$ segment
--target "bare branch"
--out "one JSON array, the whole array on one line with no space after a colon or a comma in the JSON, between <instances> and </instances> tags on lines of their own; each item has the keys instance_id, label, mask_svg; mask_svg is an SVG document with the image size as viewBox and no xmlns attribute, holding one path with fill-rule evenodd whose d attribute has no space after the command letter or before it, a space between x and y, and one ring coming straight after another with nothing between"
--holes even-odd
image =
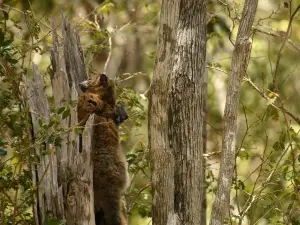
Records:
<instances>
[{"instance_id":1,"label":"bare branch","mask_svg":"<svg viewBox=\"0 0 300 225\"><path fill-rule=\"evenodd\" d=\"M131 22L128 22L128 23L124 25L120 28L115 30L110 33L109 42L109 54L106 62L104 68L104 72L109 78L114 79L116 78L117 71L121 63L121 61L123 54L121 56L119 52L123 46L117 47L115 43L115 39L118 34L119 36L121 32L131 24ZM125 40L124 43L126 42Z\"/></svg>"},{"instance_id":2,"label":"bare branch","mask_svg":"<svg viewBox=\"0 0 300 225\"><path fill-rule=\"evenodd\" d=\"M286 37L281 35L280 34L279 32L267 31L260 29L262 28L257 27L253 27L253 30L260 33L268 35L274 37L283 39ZM293 42L291 41L293 40L287 39L287 43L289 43L293 48L295 50L300 53L300 45Z\"/></svg>"},{"instance_id":3,"label":"bare branch","mask_svg":"<svg viewBox=\"0 0 300 225\"><path fill-rule=\"evenodd\" d=\"M270 103L270 105L276 109L281 111L287 114L296 122L300 125L300 118L297 117L293 114L283 107L279 107L274 104L275 103ZM248 78L244 78L244 80L248 82L254 89L255 90L263 97L267 100L270 100L270 98L262 91Z\"/></svg>"},{"instance_id":4,"label":"bare branch","mask_svg":"<svg viewBox=\"0 0 300 225\"><path fill-rule=\"evenodd\" d=\"M292 27L292 23L294 18L296 14L300 8L300 6L299 4L291 16L289 22L285 37L283 42L278 52L278 55L276 63L275 71L273 77L273 83L274 91L276 92L278 91L277 80L277 75L279 67L279 64L281 57L283 49L287 41L290 34L291 29Z\"/></svg>"}]
</instances>

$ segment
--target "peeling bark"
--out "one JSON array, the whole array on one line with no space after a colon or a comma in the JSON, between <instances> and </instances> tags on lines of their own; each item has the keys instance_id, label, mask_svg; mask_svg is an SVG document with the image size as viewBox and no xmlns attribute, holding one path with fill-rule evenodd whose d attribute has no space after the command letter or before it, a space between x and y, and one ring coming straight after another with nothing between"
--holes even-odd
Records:
<instances>
[{"instance_id":1,"label":"peeling bark","mask_svg":"<svg viewBox=\"0 0 300 225\"><path fill-rule=\"evenodd\" d=\"M61 135L61 146L54 148L53 144L45 144L46 150L50 150L50 154L42 154L41 145L35 148L36 154L40 156L40 161L33 172L33 181L38 189L38 193L34 208L34 217L39 219L36 223L41 225L45 223L47 217L55 217L59 220L65 219L67 225L72 225L76 224L85 225L95 225L92 167L91 154L91 139L92 135L91 127L93 118L90 118L87 123L83 140L83 151L79 154L78 143L78 135L72 130ZM69 23L66 19L63 23L63 46L61 49L57 36L56 29L53 22L53 50L51 53L51 58L52 68L51 81L54 98L54 104L57 109L64 106L71 101L76 101L77 97L78 83L86 78L83 56L80 47L80 43L79 38L70 27ZM44 91L45 87L45 83L38 70L37 65L33 66L34 75L32 81L27 80L28 92L28 104L32 112L33 134L38 136L39 126L38 119L41 118L45 122L49 122L50 116L50 111L48 101ZM77 126L77 113L75 108L71 110L70 116L61 121L60 128L67 131L69 129Z\"/></svg>"},{"instance_id":2,"label":"peeling bark","mask_svg":"<svg viewBox=\"0 0 300 225\"><path fill-rule=\"evenodd\" d=\"M63 199L61 190L59 188L57 180L57 161L54 148L52 144L44 143L35 147L35 154L40 158L40 163L33 167L33 183L37 188L38 192L36 196L38 203L34 208L36 214L35 217L38 221L39 224L44 224L46 217L50 216L52 217L63 218L64 214ZM28 105L31 111L31 115L33 134L36 138L38 136L40 129L38 120L41 119L45 123L49 122L50 114L50 110L47 98L44 91L46 85L38 70L37 65L33 64L33 80L31 81L27 80L27 91ZM49 151L51 154L44 154L45 151Z\"/></svg>"},{"instance_id":3,"label":"peeling bark","mask_svg":"<svg viewBox=\"0 0 300 225\"><path fill-rule=\"evenodd\" d=\"M231 66L231 75L227 91L225 108L224 113L224 118L222 144L222 152L220 170L216 198L213 204L211 219L210 224L213 225L222 225L224 222L224 218L229 215L230 205L230 194L235 162L236 144L237 122L237 114L241 83L246 72L251 52L251 44L250 35L252 26L256 12L258 0L246 0L243 10L242 17L233 54Z\"/></svg>"}]
</instances>

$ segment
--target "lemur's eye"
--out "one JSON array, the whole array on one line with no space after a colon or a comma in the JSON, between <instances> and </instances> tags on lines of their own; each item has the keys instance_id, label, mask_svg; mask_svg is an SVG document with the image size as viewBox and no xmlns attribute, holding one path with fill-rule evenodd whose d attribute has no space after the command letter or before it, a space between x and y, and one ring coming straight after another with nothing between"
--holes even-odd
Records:
<instances>
[{"instance_id":1,"label":"lemur's eye","mask_svg":"<svg viewBox=\"0 0 300 225\"><path fill-rule=\"evenodd\" d=\"M106 75L104 74L100 74L100 85L104 85L102 86L107 85L108 81L108 79Z\"/></svg>"},{"instance_id":2,"label":"lemur's eye","mask_svg":"<svg viewBox=\"0 0 300 225\"><path fill-rule=\"evenodd\" d=\"M98 104L92 100L89 100L87 101L95 106Z\"/></svg>"}]
</instances>

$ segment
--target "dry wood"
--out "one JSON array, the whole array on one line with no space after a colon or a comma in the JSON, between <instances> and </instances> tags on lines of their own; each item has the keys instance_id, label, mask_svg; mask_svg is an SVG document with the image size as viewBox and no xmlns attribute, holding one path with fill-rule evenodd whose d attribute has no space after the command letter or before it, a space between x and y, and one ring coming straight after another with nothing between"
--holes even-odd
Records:
<instances>
[{"instance_id":1,"label":"dry wood","mask_svg":"<svg viewBox=\"0 0 300 225\"><path fill-rule=\"evenodd\" d=\"M50 150L50 154L43 154L40 145L35 149L41 160L34 171L34 184L38 186L38 196L34 207L35 211L35 218L39 218L36 224L45 224L46 217L55 217L60 220L65 219L67 224L95 225L93 194L93 187L91 154L91 126L94 119L90 118L87 123L83 140L83 151L79 154L78 143L78 136L72 128L77 127L77 113L75 108L71 110L70 116L61 121L60 126L63 130L68 131L61 135L61 146L55 148L51 145L46 144L46 149ZM77 97L78 83L86 78L86 75L79 37L71 28L68 21L66 19L63 23L63 48L60 47L57 36L56 29L53 22L53 50L51 53L52 68L51 81L54 98L54 105L56 109L64 106L71 101L76 101ZM34 72L33 82L27 81L28 87L28 99L30 110L33 112L32 117L34 136L37 137L39 129L38 118L42 118L43 122L48 122L50 113L49 104L46 96L44 92L45 84L35 64L33 68Z\"/></svg>"},{"instance_id":2,"label":"dry wood","mask_svg":"<svg viewBox=\"0 0 300 225\"><path fill-rule=\"evenodd\" d=\"M35 216L39 224L43 224L47 216L54 216L58 218L63 218L64 213L62 193L58 186L57 177L57 161L54 149L52 144L43 143L35 147L35 152L39 157L40 161L33 169L33 182L37 189L38 193L37 198L38 204L34 207L36 215ZM40 130L38 119L42 120L44 123L49 121L50 111L48 101L44 91L46 85L38 70L37 66L34 63L33 68L33 80L31 81L27 80L28 92L28 104L32 113L31 116L33 127L33 134L36 139ZM50 151L50 154L43 154L47 151Z\"/></svg>"},{"instance_id":3,"label":"dry wood","mask_svg":"<svg viewBox=\"0 0 300 225\"><path fill-rule=\"evenodd\" d=\"M216 198L213 204L211 219L210 224L213 225L220 225L224 224L224 218L229 215L230 205L230 194L233 175L235 162L236 144L237 122L237 114L241 83L246 72L251 52L251 42L250 37L252 26L256 12L258 0L246 0L244 6L241 21L233 54L231 66L231 74L229 84L227 91L226 101L224 115L224 125L222 141L222 152L220 170Z\"/></svg>"},{"instance_id":4,"label":"dry wood","mask_svg":"<svg viewBox=\"0 0 300 225\"><path fill-rule=\"evenodd\" d=\"M64 55L66 70L69 82L70 88L73 82L76 84L76 89L78 93L82 93L78 85L81 82L85 80L87 76L85 66L83 54L82 50L80 46L80 39L78 33L78 27L76 27L72 29L68 20L69 19L64 19L63 22L63 26L62 30L63 36L63 40L62 44L64 49ZM63 15L62 18L64 18Z\"/></svg>"}]
</instances>

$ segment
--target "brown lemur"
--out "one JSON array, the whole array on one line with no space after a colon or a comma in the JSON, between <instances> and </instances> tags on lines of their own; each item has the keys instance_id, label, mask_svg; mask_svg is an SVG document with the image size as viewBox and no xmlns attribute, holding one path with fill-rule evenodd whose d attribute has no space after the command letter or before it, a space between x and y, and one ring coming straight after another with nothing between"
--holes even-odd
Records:
<instances>
[{"instance_id":1,"label":"brown lemur","mask_svg":"<svg viewBox=\"0 0 300 225\"><path fill-rule=\"evenodd\" d=\"M126 111L116 105L116 101L114 85L113 81L108 79L105 74L100 74L94 79L90 79L79 84L83 94L78 97L77 113L78 111L78 121L83 127L91 114L95 114L94 119L92 139L92 151L91 155L93 164L93 178L94 198L96 225L127 225L126 220L124 216L121 212L121 197L127 186L128 178L127 164L124 152L121 149L119 143L119 134L117 125L128 118Z\"/></svg>"}]
</instances>

